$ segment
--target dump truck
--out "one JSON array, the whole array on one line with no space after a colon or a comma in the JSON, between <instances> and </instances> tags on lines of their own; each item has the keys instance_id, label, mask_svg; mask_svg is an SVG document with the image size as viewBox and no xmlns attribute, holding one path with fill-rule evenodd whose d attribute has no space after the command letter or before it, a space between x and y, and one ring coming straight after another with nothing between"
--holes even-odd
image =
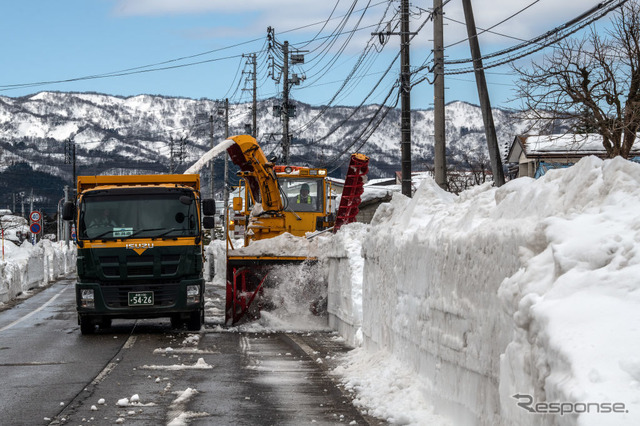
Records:
<instances>
[{"instance_id":1,"label":"dump truck","mask_svg":"<svg viewBox=\"0 0 640 426\"><path fill-rule=\"evenodd\" d=\"M77 177L77 195L75 200L65 204L63 218L74 221L76 230L77 262L76 305L81 334L91 334L98 327L109 328L113 319L120 318L134 319L168 317L175 328L185 324L189 330L199 330L204 322L203 228L212 228L214 224L215 204L213 200L201 199L199 174L171 175L82 176Z\"/></svg>"},{"instance_id":2,"label":"dump truck","mask_svg":"<svg viewBox=\"0 0 640 426\"><path fill-rule=\"evenodd\" d=\"M368 168L368 157L362 154L352 154L337 214L332 207L331 186L326 169L286 165L277 165L268 160L254 138L245 134L228 138L234 141L227 149L230 158L240 169L238 173L246 196L234 198L233 205L236 220L244 226L244 247L235 249L231 236L227 234L227 277L225 321L228 325L259 318L261 309L270 302L264 299L264 289L279 283L270 281L269 275L280 266L309 265L318 260L305 251L305 245L294 238L289 239L289 245L275 249L269 240L287 234L293 237L310 237L320 232L335 231L341 226L355 220ZM312 311L321 311L319 304L316 300L311 307Z\"/></svg>"}]
</instances>

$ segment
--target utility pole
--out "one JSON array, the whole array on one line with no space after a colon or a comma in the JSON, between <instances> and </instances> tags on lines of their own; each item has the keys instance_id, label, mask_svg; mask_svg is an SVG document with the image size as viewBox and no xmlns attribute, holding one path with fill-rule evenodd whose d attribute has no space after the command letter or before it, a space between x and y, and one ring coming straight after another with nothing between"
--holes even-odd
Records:
<instances>
[{"instance_id":1,"label":"utility pole","mask_svg":"<svg viewBox=\"0 0 640 426\"><path fill-rule=\"evenodd\" d=\"M213 200L215 195L214 184L214 160L212 159L210 163L210 196ZM214 119L212 114L209 118L210 126L210 148L213 149L214 147Z\"/></svg>"},{"instance_id":2,"label":"utility pole","mask_svg":"<svg viewBox=\"0 0 640 426\"><path fill-rule=\"evenodd\" d=\"M69 246L69 221L64 221L64 230L65 244L68 249ZM69 186L65 184L64 189L64 199L65 205L69 200Z\"/></svg>"},{"instance_id":3,"label":"utility pole","mask_svg":"<svg viewBox=\"0 0 640 426\"><path fill-rule=\"evenodd\" d=\"M225 100L224 106L225 126L225 139L229 137L229 102L227 97Z\"/></svg>"},{"instance_id":4,"label":"utility pole","mask_svg":"<svg viewBox=\"0 0 640 426\"><path fill-rule=\"evenodd\" d=\"M185 149L187 141L187 136L180 137L177 141L177 145L172 135L170 138L170 174L175 173L178 166L184 162L185 154Z\"/></svg>"},{"instance_id":5,"label":"utility pole","mask_svg":"<svg viewBox=\"0 0 640 426\"><path fill-rule=\"evenodd\" d=\"M257 58L255 52L253 55L253 59L252 63L253 67L253 90L252 117L253 121L252 126L252 134L254 138L258 139L257 118Z\"/></svg>"},{"instance_id":6,"label":"utility pole","mask_svg":"<svg viewBox=\"0 0 640 426\"><path fill-rule=\"evenodd\" d=\"M290 55L292 65L300 64L304 64L304 55L299 53L304 51L296 50L296 54L290 54L288 40L281 44L275 40L275 32L272 27L268 27L268 32L269 50L275 47L282 48L283 60L280 77L276 77L274 69L270 72L271 77L278 82L281 75L283 79L283 99L281 107L274 106L274 115L277 110L283 122L282 140L283 158L284 164L289 164L290 156L289 118L295 115L295 105L290 105L290 90L293 85L298 85L305 79L305 75L299 76L295 74L289 79L289 65ZM275 68L275 63L272 63L272 67ZM269 58L273 62L273 56Z\"/></svg>"},{"instance_id":7,"label":"utility pole","mask_svg":"<svg viewBox=\"0 0 640 426\"><path fill-rule=\"evenodd\" d=\"M66 150L65 163L72 163L72 175L73 173L72 181L73 187L75 191L77 185L76 178L76 145L74 140L75 134L72 134L68 139L66 145Z\"/></svg>"},{"instance_id":8,"label":"utility pole","mask_svg":"<svg viewBox=\"0 0 640 426\"><path fill-rule=\"evenodd\" d=\"M482 113L491 164L495 186L501 187L505 182L502 165L492 113L481 56L472 7L470 0L462 0L470 48L473 61L477 87Z\"/></svg>"},{"instance_id":9,"label":"utility pole","mask_svg":"<svg viewBox=\"0 0 640 426\"><path fill-rule=\"evenodd\" d=\"M408 197L412 197L412 181L411 136L411 113L410 98L411 86L410 55L410 36L417 34L411 33L409 23L409 0L401 0L401 29L400 33L394 33L389 31L371 34L381 36L381 44L384 36L397 35L401 35L401 63L400 82L401 104L401 184L402 194Z\"/></svg>"},{"instance_id":10,"label":"utility pole","mask_svg":"<svg viewBox=\"0 0 640 426\"><path fill-rule=\"evenodd\" d=\"M171 136L170 139L170 163L169 174L173 174L174 170L174 143L173 136Z\"/></svg>"},{"instance_id":11,"label":"utility pole","mask_svg":"<svg viewBox=\"0 0 640 426\"><path fill-rule=\"evenodd\" d=\"M443 31L443 19L442 0L434 0L433 5L434 27L434 177L437 184L443 189L447 190L446 161L445 119L445 94L444 71L444 54Z\"/></svg>"},{"instance_id":12,"label":"utility pole","mask_svg":"<svg viewBox=\"0 0 640 426\"><path fill-rule=\"evenodd\" d=\"M401 162L402 168L402 194L408 197L412 197L412 186L411 141L411 114L410 97L411 87L410 80L411 76L410 65L410 43L409 20L409 0L402 0L401 5L401 84L400 88L401 92L401 154L402 158Z\"/></svg>"},{"instance_id":13,"label":"utility pole","mask_svg":"<svg viewBox=\"0 0 640 426\"><path fill-rule=\"evenodd\" d=\"M289 164L289 112L289 81L288 77L289 49L288 41L285 41L283 45L283 52L284 56L283 67L283 103L281 112L283 123L283 130L282 143L284 164L287 165Z\"/></svg>"},{"instance_id":14,"label":"utility pole","mask_svg":"<svg viewBox=\"0 0 640 426\"><path fill-rule=\"evenodd\" d=\"M228 204L229 204L228 175L229 170L228 159L229 159L228 152L225 151L224 162L224 172L223 191L224 209L225 227L225 231L226 231L226 225L228 222L227 218L229 209ZM229 138L229 110L228 97L225 100L225 139ZM225 232L226 236L229 232Z\"/></svg>"},{"instance_id":15,"label":"utility pole","mask_svg":"<svg viewBox=\"0 0 640 426\"><path fill-rule=\"evenodd\" d=\"M256 54L254 53L246 56L250 58L248 64L252 65L251 79L252 81L252 122L250 134L257 139L257 81L257 61Z\"/></svg>"},{"instance_id":16,"label":"utility pole","mask_svg":"<svg viewBox=\"0 0 640 426\"><path fill-rule=\"evenodd\" d=\"M77 183L76 162L76 147L75 140L72 141L72 146L73 166L73 181L74 193L77 193Z\"/></svg>"}]
</instances>

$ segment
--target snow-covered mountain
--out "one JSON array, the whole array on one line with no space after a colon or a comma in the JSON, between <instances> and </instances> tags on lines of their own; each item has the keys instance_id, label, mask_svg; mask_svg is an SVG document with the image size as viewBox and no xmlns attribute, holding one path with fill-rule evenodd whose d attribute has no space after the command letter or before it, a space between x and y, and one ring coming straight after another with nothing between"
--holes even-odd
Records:
<instances>
[{"instance_id":1,"label":"snow-covered mountain","mask_svg":"<svg viewBox=\"0 0 640 426\"><path fill-rule=\"evenodd\" d=\"M128 98L91 93L42 92L31 96L14 98L0 96L0 207L10 203L7 198L9 181L25 186L21 190L29 191L34 185L29 178L37 175L42 181L48 175L71 184L73 171L67 150L69 138L76 143L76 175L181 172L198 159L212 144L209 117L213 116L214 144L223 139L224 126L217 102L206 99L200 100L143 95ZM289 121L293 139L291 149L291 163L337 168L335 175L340 176L351 152L362 152L371 158L370 177L388 177L400 168L400 110L391 110L371 135L371 129L385 110L378 112L380 106L370 105L357 110L353 107L318 107L296 102L296 116ZM447 105L446 116L447 160L449 166L460 167L468 160L480 157L488 158L480 108L463 102L454 102ZM433 165L433 110L417 110L412 112L412 157L414 170L426 170ZM258 103L258 132L262 147L267 155L280 155L281 121L271 113L278 100L265 100ZM523 132L526 126L511 113L496 109L494 116L499 143L504 153L516 134ZM230 134L246 133L245 125L251 122L251 104L230 105ZM223 169L221 159L215 164L216 182ZM365 144L362 135L370 135ZM43 192L36 186L34 193ZM202 176L207 186L207 177Z\"/></svg>"}]
</instances>

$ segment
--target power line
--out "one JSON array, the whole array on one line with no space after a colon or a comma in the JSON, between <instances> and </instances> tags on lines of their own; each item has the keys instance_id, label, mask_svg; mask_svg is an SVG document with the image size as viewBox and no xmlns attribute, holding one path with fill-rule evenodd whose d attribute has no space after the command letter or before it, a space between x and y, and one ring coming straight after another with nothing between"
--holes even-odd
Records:
<instances>
[{"instance_id":1,"label":"power line","mask_svg":"<svg viewBox=\"0 0 640 426\"><path fill-rule=\"evenodd\" d=\"M485 60L514 53L518 51L523 51L505 59L497 59L483 66L486 69L509 63L548 47L575 33L601 18L610 12L623 5L628 0L619 0L614 4L614 0L608 0L597 5L575 18L539 36L517 45L500 51L485 55L480 59L484 62ZM472 57L466 59L445 61L445 65L450 65L468 63L473 61ZM464 69L447 71L445 74L457 74L474 72L473 67Z\"/></svg>"},{"instance_id":2,"label":"power line","mask_svg":"<svg viewBox=\"0 0 640 426\"><path fill-rule=\"evenodd\" d=\"M483 69L485 70L510 63L548 47L577 32L582 29L605 16L610 12L623 5L628 0L619 0L614 4L614 0L608 0L598 4L587 11L557 27L543 34L519 44L484 56L479 59L483 61ZM452 75L476 72L472 66L467 68L457 69L445 71L444 75ZM445 61L445 65L462 64L472 62L471 57L466 59ZM427 74L413 83L412 87L421 83L429 79ZM423 65L414 71L414 75L427 68L426 60ZM520 52L502 59L487 60L519 51ZM494 25L489 28L493 28L503 22L502 20L499 24Z\"/></svg>"},{"instance_id":3,"label":"power line","mask_svg":"<svg viewBox=\"0 0 640 426\"><path fill-rule=\"evenodd\" d=\"M237 58L242 56L242 54L204 60L169 66L164 65L208 55L230 49L253 43L264 38L260 37L231 45L198 53L140 66L127 68L120 70L84 76L55 80L47 80L25 83L21 83L4 85L0 85L0 91L7 91L16 89L59 84L91 80L126 76L145 73L163 71L194 66ZM297 31L325 23L327 20L296 27L282 32L287 33ZM381 1L373 6L385 3L387 1Z\"/></svg>"},{"instance_id":4,"label":"power line","mask_svg":"<svg viewBox=\"0 0 640 426\"><path fill-rule=\"evenodd\" d=\"M19 84L5 85L0 85L0 91L14 90L15 89L40 86L90 80L125 76L139 74L176 69L221 61L241 57L242 54L218 58L216 58L183 64L150 69L140 69L132 71L127 71L107 73L81 77L59 80L53 80Z\"/></svg>"},{"instance_id":5,"label":"power line","mask_svg":"<svg viewBox=\"0 0 640 426\"><path fill-rule=\"evenodd\" d=\"M510 38L516 38L509 36L491 31L493 29L512 19L521 13L533 6L541 0L534 0L533 2L523 8L522 8L508 17L486 29L477 29L482 31L477 35L479 35L485 32L489 32L495 34ZM459 41L443 47L446 49L467 41L470 39L466 38ZM467 25L465 23L449 18L444 18L463 25ZM526 41L521 39L517 39L521 41Z\"/></svg>"},{"instance_id":6,"label":"power line","mask_svg":"<svg viewBox=\"0 0 640 426\"><path fill-rule=\"evenodd\" d=\"M399 84L396 83L391 89L384 100L380 105L376 111L370 118L368 122L358 136L339 153L321 167L327 169L333 164L334 164L353 147L356 143L360 142L356 151L359 151L368 141L375 131L384 120L389 112L391 110L395 108L400 98L400 92L398 89L396 96L396 100L393 106L389 106L381 117L378 118L375 124L372 124L395 90L399 88ZM340 164L328 172L330 173L338 169L343 164Z\"/></svg>"}]
</instances>

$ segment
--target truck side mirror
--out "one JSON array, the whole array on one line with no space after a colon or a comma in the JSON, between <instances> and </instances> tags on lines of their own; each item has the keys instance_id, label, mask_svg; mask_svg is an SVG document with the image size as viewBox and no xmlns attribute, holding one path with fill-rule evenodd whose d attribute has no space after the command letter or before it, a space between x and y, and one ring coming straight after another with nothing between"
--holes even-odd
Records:
<instances>
[{"instance_id":1,"label":"truck side mirror","mask_svg":"<svg viewBox=\"0 0 640 426\"><path fill-rule=\"evenodd\" d=\"M184 195L179 197L179 201L183 204L186 205L191 205L193 201L193 198Z\"/></svg>"},{"instance_id":2,"label":"truck side mirror","mask_svg":"<svg viewBox=\"0 0 640 426\"><path fill-rule=\"evenodd\" d=\"M243 203L243 199L240 197L234 197L233 200L233 210L236 211L242 211Z\"/></svg>"},{"instance_id":3,"label":"truck side mirror","mask_svg":"<svg viewBox=\"0 0 640 426\"><path fill-rule=\"evenodd\" d=\"M202 201L203 213L206 216L212 216L216 214L215 200L211 199L205 199Z\"/></svg>"},{"instance_id":4,"label":"truck side mirror","mask_svg":"<svg viewBox=\"0 0 640 426\"><path fill-rule=\"evenodd\" d=\"M63 220L68 221L70 221L74 219L76 210L74 202L68 201L63 206Z\"/></svg>"},{"instance_id":5,"label":"truck side mirror","mask_svg":"<svg viewBox=\"0 0 640 426\"><path fill-rule=\"evenodd\" d=\"M213 229L215 226L215 218L212 216L207 216L203 217L203 228L206 229Z\"/></svg>"}]
</instances>

